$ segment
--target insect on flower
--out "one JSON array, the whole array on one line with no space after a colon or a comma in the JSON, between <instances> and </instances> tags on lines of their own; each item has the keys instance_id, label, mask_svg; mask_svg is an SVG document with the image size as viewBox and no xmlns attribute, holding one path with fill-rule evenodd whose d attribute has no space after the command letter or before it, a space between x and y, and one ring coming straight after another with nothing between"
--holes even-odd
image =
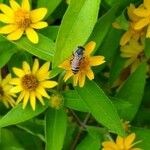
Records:
<instances>
[{"instance_id":1,"label":"insect on flower","mask_svg":"<svg viewBox=\"0 0 150 150\"><path fill-rule=\"evenodd\" d=\"M77 74L80 68L80 64L83 58L83 56L85 48L81 46L78 46L77 50L75 50L74 54L73 52L73 57L70 62L71 64L71 69L73 73L73 74Z\"/></svg>"}]
</instances>

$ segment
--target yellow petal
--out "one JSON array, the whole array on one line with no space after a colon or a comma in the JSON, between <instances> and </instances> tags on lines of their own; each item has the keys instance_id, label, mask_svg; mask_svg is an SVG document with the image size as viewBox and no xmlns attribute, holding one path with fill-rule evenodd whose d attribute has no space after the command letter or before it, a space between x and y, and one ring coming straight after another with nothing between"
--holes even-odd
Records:
<instances>
[{"instance_id":1,"label":"yellow petal","mask_svg":"<svg viewBox=\"0 0 150 150\"><path fill-rule=\"evenodd\" d=\"M13 17L10 17L4 14L0 14L0 21L4 23L14 23L14 21Z\"/></svg>"},{"instance_id":2,"label":"yellow petal","mask_svg":"<svg viewBox=\"0 0 150 150\"><path fill-rule=\"evenodd\" d=\"M150 25L148 25L146 36L148 38L150 38Z\"/></svg>"},{"instance_id":3,"label":"yellow petal","mask_svg":"<svg viewBox=\"0 0 150 150\"><path fill-rule=\"evenodd\" d=\"M39 67L39 63L38 59L35 59L33 64L32 71L33 75L34 74L38 71Z\"/></svg>"},{"instance_id":4,"label":"yellow petal","mask_svg":"<svg viewBox=\"0 0 150 150\"><path fill-rule=\"evenodd\" d=\"M16 30L17 28L17 26L15 25L5 25L5 26L0 28L0 33L3 34L8 34Z\"/></svg>"},{"instance_id":5,"label":"yellow petal","mask_svg":"<svg viewBox=\"0 0 150 150\"><path fill-rule=\"evenodd\" d=\"M104 58L106 57L103 56L94 56L89 58L90 62L91 67L92 66L96 66L104 63L105 62Z\"/></svg>"},{"instance_id":6,"label":"yellow petal","mask_svg":"<svg viewBox=\"0 0 150 150\"><path fill-rule=\"evenodd\" d=\"M33 9L30 13L31 17L31 19L33 23L41 21L45 16L47 12L47 9L45 8L39 8L34 10Z\"/></svg>"},{"instance_id":7,"label":"yellow petal","mask_svg":"<svg viewBox=\"0 0 150 150\"><path fill-rule=\"evenodd\" d=\"M29 64L25 61L24 60L22 67L25 73L26 74L32 73L31 72L31 70Z\"/></svg>"},{"instance_id":8,"label":"yellow petal","mask_svg":"<svg viewBox=\"0 0 150 150\"><path fill-rule=\"evenodd\" d=\"M136 30L141 29L146 26L150 23L150 20L147 18L143 18L145 19L140 19L137 23L136 22L134 27Z\"/></svg>"},{"instance_id":9,"label":"yellow petal","mask_svg":"<svg viewBox=\"0 0 150 150\"><path fill-rule=\"evenodd\" d=\"M77 86L79 79L79 73L78 73L74 75L73 78L73 85L76 86Z\"/></svg>"},{"instance_id":10,"label":"yellow petal","mask_svg":"<svg viewBox=\"0 0 150 150\"><path fill-rule=\"evenodd\" d=\"M19 28L20 29L18 29L15 31L9 34L7 37L8 40L16 40L20 39L24 32L24 30Z\"/></svg>"},{"instance_id":11,"label":"yellow petal","mask_svg":"<svg viewBox=\"0 0 150 150\"><path fill-rule=\"evenodd\" d=\"M28 39L33 43L36 44L38 43L39 39L37 32L33 29L31 28L27 28L25 31Z\"/></svg>"},{"instance_id":12,"label":"yellow petal","mask_svg":"<svg viewBox=\"0 0 150 150\"><path fill-rule=\"evenodd\" d=\"M25 92L21 92L17 99L16 104L19 104L22 100L25 95Z\"/></svg>"},{"instance_id":13,"label":"yellow petal","mask_svg":"<svg viewBox=\"0 0 150 150\"><path fill-rule=\"evenodd\" d=\"M9 2L11 7L14 11L18 11L16 10L20 9L20 6L15 0L10 0Z\"/></svg>"},{"instance_id":14,"label":"yellow petal","mask_svg":"<svg viewBox=\"0 0 150 150\"><path fill-rule=\"evenodd\" d=\"M14 87L9 91L13 93L17 93L21 91L22 91L22 87L18 85Z\"/></svg>"},{"instance_id":15,"label":"yellow petal","mask_svg":"<svg viewBox=\"0 0 150 150\"><path fill-rule=\"evenodd\" d=\"M13 71L16 75L16 76L21 77L23 77L25 74L25 72L21 69L15 67L14 66Z\"/></svg>"},{"instance_id":16,"label":"yellow petal","mask_svg":"<svg viewBox=\"0 0 150 150\"><path fill-rule=\"evenodd\" d=\"M150 10L150 0L144 0L144 4L145 8L146 8Z\"/></svg>"},{"instance_id":17,"label":"yellow petal","mask_svg":"<svg viewBox=\"0 0 150 150\"><path fill-rule=\"evenodd\" d=\"M38 80L41 81L49 78L49 74L48 70L49 72L50 62L47 62L43 64L37 72L36 77L37 75Z\"/></svg>"},{"instance_id":18,"label":"yellow petal","mask_svg":"<svg viewBox=\"0 0 150 150\"><path fill-rule=\"evenodd\" d=\"M67 71L64 77L64 81L66 82L73 74L71 70L69 71Z\"/></svg>"},{"instance_id":19,"label":"yellow petal","mask_svg":"<svg viewBox=\"0 0 150 150\"><path fill-rule=\"evenodd\" d=\"M29 92L25 92L25 93L23 101L23 110L25 108L28 102L30 94Z\"/></svg>"},{"instance_id":20,"label":"yellow petal","mask_svg":"<svg viewBox=\"0 0 150 150\"><path fill-rule=\"evenodd\" d=\"M104 148L111 148L109 149L111 150L118 150L118 148L114 142L110 141L105 141L107 142L103 142L102 145ZM108 149L104 149L106 150Z\"/></svg>"},{"instance_id":21,"label":"yellow petal","mask_svg":"<svg viewBox=\"0 0 150 150\"><path fill-rule=\"evenodd\" d=\"M36 101L35 92L31 92L30 95L30 104L33 110L35 111L36 103Z\"/></svg>"},{"instance_id":22,"label":"yellow petal","mask_svg":"<svg viewBox=\"0 0 150 150\"><path fill-rule=\"evenodd\" d=\"M21 4L22 9L27 10L25 11L30 11L30 5L29 0L22 0L22 6Z\"/></svg>"},{"instance_id":23,"label":"yellow petal","mask_svg":"<svg viewBox=\"0 0 150 150\"><path fill-rule=\"evenodd\" d=\"M48 26L48 23L43 21L38 22L33 24L31 24L31 28L40 29L44 28Z\"/></svg>"},{"instance_id":24,"label":"yellow petal","mask_svg":"<svg viewBox=\"0 0 150 150\"><path fill-rule=\"evenodd\" d=\"M13 78L10 80L10 84L16 85L20 85L21 84L21 80L18 78Z\"/></svg>"},{"instance_id":25,"label":"yellow petal","mask_svg":"<svg viewBox=\"0 0 150 150\"><path fill-rule=\"evenodd\" d=\"M58 83L55 81L44 81L39 84L45 88L51 88L55 87Z\"/></svg>"},{"instance_id":26,"label":"yellow petal","mask_svg":"<svg viewBox=\"0 0 150 150\"><path fill-rule=\"evenodd\" d=\"M140 148L132 148L132 150L143 150Z\"/></svg>"},{"instance_id":27,"label":"yellow petal","mask_svg":"<svg viewBox=\"0 0 150 150\"><path fill-rule=\"evenodd\" d=\"M82 87L84 86L85 82L85 74L81 73L80 75L79 73L79 86Z\"/></svg>"},{"instance_id":28,"label":"yellow petal","mask_svg":"<svg viewBox=\"0 0 150 150\"><path fill-rule=\"evenodd\" d=\"M124 144L124 139L122 137L118 136L117 135L116 144L117 146L121 148Z\"/></svg>"},{"instance_id":29,"label":"yellow petal","mask_svg":"<svg viewBox=\"0 0 150 150\"><path fill-rule=\"evenodd\" d=\"M86 73L86 74L89 79L90 80L94 79L94 74L92 70L90 68Z\"/></svg>"},{"instance_id":30,"label":"yellow petal","mask_svg":"<svg viewBox=\"0 0 150 150\"><path fill-rule=\"evenodd\" d=\"M12 17L14 14L13 10L8 6L4 4L0 3L0 10L6 15L10 17Z\"/></svg>"},{"instance_id":31,"label":"yellow petal","mask_svg":"<svg viewBox=\"0 0 150 150\"><path fill-rule=\"evenodd\" d=\"M61 65L60 63L59 67L65 69L66 70L70 70L71 68L70 60L72 59L69 59L65 60Z\"/></svg>"},{"instance_id":32,"label":"yellow petal","mask_svg":"<svg viewBox=\"0 0 150 150\"><path fill-rule=\"evenodd\" d=\"M42 86L39 86L36 90L36 92L43 96L47 98L49 98L49 96L45 90Z\"/></svg>"},{"instance_id":33,"label":"yellow petal","mask_svg":"<svg viewBox=\"0 0 150 150\"><path fill-rule=\"evenodd\" d=\"M121 38L120 43L121 46L123 46L128 43L132 35L132 34L131 30L127 30L129 31L125 32Z\"/></svg>"},{"instance_id":34,"label":"yellow petal","mask_svg":"<svg viewBox=\"0 0 150 150\"><path fill-rule=\"evenodd\" d=\"M135 139L136 136L135 133L131 133L133 134L128 135L125 139L124 143L126 148L130 148L130 147Z\"/></svg>"},{"instance_id":35,"label":"yellow petal","mask_svg":"<svg viewBox=\"0 0 150 150\"><path fill-rule=\"evenodd\" d=\"M90 55L96 46L96 43L93 41L91 41L84 46L85 50L85 54L88 55Z\"/></svg>"},{"instance_id":36,"label":"yellow petal","mask_svg":"<svg viewBox=\"0 0 150 150\"><path fill-rule=\"evenodd\" d=\"M42 103L40 104L45 105L44 101L42 97L39 93L36 93L36 94L37 99Z\"/></svg>"},{"instance_id":37,"label":"yellow petal","mask_svg":"<svg viewBox=\"0 0 150 150\"><path fill-rule=\"evenodd\" d=\"M142 8L138 8L134 10L134 14L140 17L148 17L150 14L150 10L149 10Z\"/></svg>"},{"instance_id":38,"label":"yellow petal","mask_svg":"<svg viewBox=\"0 0 150 150\"><path fill-rule=\"evenodd\" d=\"M11 78L11 74L8 74L5 78L4 80L3 78L1 85L3 86L8 85L9 81L10 83Z\"/></svg>"}]
</instances>

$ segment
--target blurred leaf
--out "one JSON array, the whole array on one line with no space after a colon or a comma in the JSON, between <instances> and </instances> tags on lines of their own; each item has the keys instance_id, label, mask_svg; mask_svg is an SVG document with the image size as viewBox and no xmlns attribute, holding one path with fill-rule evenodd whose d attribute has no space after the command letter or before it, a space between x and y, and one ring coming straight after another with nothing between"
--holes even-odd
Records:
<instances>
[{"instance_id":1,"label":"blurred leaf","mask_svg":"<svg viewBox=\"0 0 150 150\"><path fill-rule=\"evenodd\" d=\"M102 90L101 88L97 86L97 84L92 81L86 81L86 83L84 87L82 88L77 87L76 89L79 95L86 104L89 109L89 110L93 116L94 116L97 121L105 126L113 132L114 132L120 135L124 135L124 131L122 126L121 123L120 119L115 108L112 103Z\"/></svg>"},{"instance_id":2,"label":"blurred leaf","mask_svg":"<svg viewBox=\"0 0 150 150\"><path fill-rule=\"evenodd\" d=\"M0 48L0 68L2 68L10 59L13 54L17 52L17 51L10 42L3 40L5 41L1 41L0 44L1 45Z\"/></svg>"},{"instance_id":3,"label":"blurred leaf","mask_svg":"<svg viewBox=\"0 0 150 150\"><path fill-rule=\"evenodd\" d=\"M16 41L9 41L11 42L20 48L25 50L30 53L44 60L48 60L48 61L52 60L54 54L55 46L54 42L50 39L49 39L41 34L37 34L39 35L39 42L40 43L36 44L31 43L24 35L20 40ZM2 36L5 38L7 37Z\"/></svg>"},{"instance_id":4,"label":"blurred leaf","mask_svg":"<svg viewBox=\"0 0 150 150\"><path fill-rule=\"evenodd\" d=\"M105 14L100 18L98 20L90 37L90 40L92 40L96 42L96 47L95 52L97 48L99 48L103 41L106 35L109 31L109 29L112 25L112 21L113 23L116 17L116 13L118 9L118 5L116 5L113 7Z\"/></svg>"},{"instance_id":5,"label":"blurred leaf","mask_svg":"<svg viewBox=\"0 0 150 150\"><path fill-rule=\"evenodd\" d=\"M142 64L141 64L133 74L131 74L119 91L116 96L116 97L125 100L123 101L127 101L132 104L133 107L125 108L127 109L122 110L121 115L123 118L123 119L131 121L133 119L137 112L141 103L142 98L144 90L145 83L146 77L146 64L144 63Z\"/></svg>"},{"instance_id":6,"label":"blurred leaf","mask_svg":"<svg viewBox=\"0 0 150 150\"><path fill-rule=\"evenodd\" d=\"M8 67L11 72L13 67L17 67L21 68L22 66L23 61L27 61L30 65L32 61L32 55L27 52L23 50L24 51L19 51L12 56L8 63Z\"/></svg>"},{"instance_id":7,"label":"blurred leaf","mask_svg":"<svg viewBox=\"0 0 150 150\"><path fill-rule=\"evenodd\" d=\"M124 65L126 61L127 60L121 57L120 56L120 51L116 51L116 53L113 59L112 65L110 71L110 73L109 82L111 86L113 84L116 79L117 81L117 77L118 79L121 72L123 69Z\"/></svg>"},{"instance_id":8,"label":"blurred leaf","mask_svg":"<svg viewBox=\"0 0 150 150\"><path fill-rule=\"evenodd\" d=\"M54 41L55 41L58 33L59 27L60 26L48 26L48 27L41 30L40 29L40 33L41 33L45 36L53 40Z\"/></svg>"},{"instance_id":9,"label":"blurred leaf","mask_svg":"<svg viewBox=\"0 0 150 150\"><path fill-rule=\"evenodd\" d=\"M37 103L36 105L36 109L37 110L33 111L30 105L26 105L28 106L24 109L22 108L22 104L20 104L13 108L5 115L0 119L0 128L5 127L11 125L17 124L28 120L38 115L47 109L48 106L47 105L43 106L41 104Z\"/></svg>"},{"instance_id":10,"label":"blurred leaf","mask_svg":"<svg viewBox=\"0 0 150 150\"><path fill-rule=\"evenodd\" d=\"M42 7L47 8L48 11L46 15L46 19L49 15L51 15L54 10L55 10L62 0L49 0L51 1L43 0L38 0L37 3L37 7Z\"/></svg>"},{"instance_id":11,"label":"blurred leaf","mask_svg":"<svg viewBox=\"0 0 150 150\"><path fill-rule=\"evenodd\" d=\"M14 134L9 130L4 128L2 130L1 128L1 133L0 137L1 135L0 140L0 149L3 150L25 150L18 141Z\"/></svg>"},{"instance_id":12,"label":"blurred leaf","mask_svg":"<svg viewBox=\"0 0 150 150\"><path fill-rule=\"evenodd\" d=\"M46 142L46 150L62 150L64 140L66 132L67 126L67 118L66 113L62 110L48 109L47 114L46 112L45 124L46 122L45 126Z\"/></svg>"},{"instance_id":13,"label":"blurred leaf","mask_svg":"<svg viewBox=\"0 0 150 150\"><path fill-rule=\"evenodd\" d=\"M136 147L140 148L144 150L148 150L150 147L150 129L142 128L132 128L132 132L135 132L136 134L136 138L137 136L136 141L142 141L135 146Z\"/></svg>"},{"instance_id":14,"label":"blurred leaf","mask_svg":"<svg viewBox=\"0 0 150 150\"><path fill-rule=\"evenodd\" d=\"M79 45L83 45L86 41L90 35L97 20L100 1L101 0L92 0L94 1L88 0L82 0L78 1L76 0L72 0L72 1L67 10L65 15L64 16L61 24L56 42L56 52L54 58L54 62L53 67L55 67L59 64L65 59L70 56L73 50Z\"/></svg>"},{"instance_id":15,"label":"blurred leaf","mask_svg":"<svg viewBox=\"0 0 150 150\"><path fill-rule=\"evenodd\" d=\"M145 54L147 58L150 58L150 39L148 38L146 38L145 41L145 49L144 47Z\"/></svg>"},{"instance_id":16,"label":"blurred leaf","mask_svg":"<svg viewBox=\"0 0 150 150\"><path fill-rule=\"evenodd\" d=\"M41 140L45 142L44 133L44 128L43 130L44 126L44 122L43 124L39 124L38 122L34 120L29 120L31 121L27 121L19 124L16 126L21 129L34 136L36 136L41 139Z\"/></svg>"}]
</instances>

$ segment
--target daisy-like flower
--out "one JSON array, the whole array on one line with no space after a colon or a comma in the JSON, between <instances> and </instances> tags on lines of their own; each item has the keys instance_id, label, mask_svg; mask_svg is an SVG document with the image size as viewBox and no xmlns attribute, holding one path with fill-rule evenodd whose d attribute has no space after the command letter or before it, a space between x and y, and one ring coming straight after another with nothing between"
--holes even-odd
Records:
<instances>
[{"instance_id":1,"label":"daisy-like flower","mask_svg":"<svg viewBox=\"0 0 150 150\"><path fill-rule=\"evenodd\" d=\"M66 73L64 77L64 81L66 81L71 77L73 77L73 85L76 86L79 82L79 86L82 87L84 86L86 77L86 75L89 79L90 80L94 79L94 74L91 68L92 66L96 66L104 63L105 62L104 57L105 56L90 56L96 45L96 43L92 41L90 42L86 45L84 47L85 49L83 53L83 57L80 62L79 66L79 70L75 75L72 70L71 61L73 58L71 57L63 62L59 67L65 69L66 71Z\"/></svg>"},{"instance_id":2,"label":"daisy-like flower","mask_svg":"<svg viewBox=\"0 0 150 150\"><path fill-rule=\"evenodd\" d=\"M0 3L0 11L3 13L0 13L0 21L6 24L7 24L0 28L0 34L8 34L7 37L7 39L12 40L17 40L21 38L21 37L24 33L26 34L28 39L33 43L38 43L39 39L37 32L33 29L40 29L48 26L47 22L41 21L43 19L47 12L47 9L45 8L40 8L33 10L31 10L29 0L22 0L22 4L20 5L14 0L9 0L10 6L10 7L2 3Z\"/></svg>"},{"instance_id":3,"label":"daisy-like flower","mask_svg":"<svg viewBox=\"0 0 150 150\"><path fill-rule=\"evenodd\" d=\"M120 43L121 46L123 46L129 42L132 37L134 39L137 40L143 35L144 35L143 27L142 29L134 29L135 22L136 23L139 19L140 18L133 13L135 9L135 8L134 4L130 4L130 5L127 9L128 16L130 20L129 23L129 27L127 31L125 32L121 38Z\"/></svg>"},{"instance_id":4,"label":"daisy-like flower","mask_svg":"<svg viewBox=\"0 0 150 150\"><path fill-rule=\"evenodd\" d=\"M121 57L129 59L126 62L124 67L126 68L127 67L130 65L131 65L131 73L136 70L136 69L141 62L143 61L144 57L144 52L143 54L144 48L144 40L142 43L138 43L140 42L135 40L136 39L131 39L129 43L124 46L121 47Z\"/></svg>"},{"instance_id":5,"label":"daisy-like flower","mask_svg":"<svg viewBox=\"0 0 150 150\"><path fill-rule=\"evenodd\" d=\"M134 10L134 14L138 16L139 17L140 17L139 21L136 22L134 26L135 29L137 30L141 29L145 27L147 27L147 30L146 37L150 37L150 0L144 0L143 4L142 4L137 8Z\"/></svg>"},{"instance_id":6,"label":"daisy-like flower","mask_svg":"<svg viewBox=\"0 0 150 150\"><path fill-rule=\"evenodd\" d=\"M14 67L13 70L17 77L12 79L10 83L15 86L14 87L11 91L15 93L20 93L16 102L17 104L23 101L23 109L25 108L29 100L33 110L35 110L36 104L36 98L40 101L43 106L44 104L43 97L48 98L50 98L45 89L48 88L52 88L56 86L57 84L57 82L49 80L49 68L50 64L48 61L39 68L39 62L36 58L31 69L28 63L24 61L22 67L24 69L21 69Z\"/></svg>"},{"instance_id":7,"label":"daisy-like flower","mask_svg":"<svg viewBox=\"0 0 150 150\"><path fill-rule=\"evenodd\" d=\"M127 136L128 137L123 137L117 136L116 142L112 141L106 141L102 143L103 148L101 149L104 150L142 150L141 148L137 148L133 147L138 143L142 141L140 141L133 143L136 137L135 133L133 133Z\"/></svg>"},{"instance_id":8,"label":"daisy-like flower","mask_svg":"<svg viewBox=\"0 0 150 150\"><path fill-rule=\"evenodd\" d=\"M12 98L15 97L15 94L11 92L11 89L12 87L9 83L11 79L11 75L9 73L3 80L0 74L0 101L3 102L3 103L8 109L10 106L13 107L15 106L15 100Z\"/></svg>"}]
</instances>

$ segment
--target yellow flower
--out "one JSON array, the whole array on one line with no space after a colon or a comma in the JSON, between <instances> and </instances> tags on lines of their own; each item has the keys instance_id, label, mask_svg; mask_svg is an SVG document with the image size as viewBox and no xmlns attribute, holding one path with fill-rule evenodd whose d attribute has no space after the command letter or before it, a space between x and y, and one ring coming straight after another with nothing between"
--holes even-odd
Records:
<instances>
[{"instance_id":1,"label":"yellow flower","mask_svg":"<svg viewBox=\"0 0 150 150\"><path fill-rule=\"evenodd\" d=\"M144 32L143 29L134 29L135 21L136 23L139 19L140 18L133 13L135 9L135 6L133 4L129 4L131 5L126 9L129 11L127 11L129 19L130 19L129 26L128 30L125 32L121 38L120 43L121 46L123 46L128 43L131 39L131 38L135 38L133 39L138 40L143 34L144 36Z\"/></svg>"},{"instance_id":2,"label":"yellow flower","mask_svg":"<svg viewBox=\"0 0 150 150\"><path fill-rule=\"evenodd\" d=\"M133 72L138 66L144 58L144 52L143 54L144 49L144 45L143 41L142 43L138 43L140 42L135 40L136 39L131 39L129 43L124 46L121 47L121 57L126 58L128 58L127 62L126 62L124 67L126 68L127 67L130 65L131 65L131 72Z\"/></svg>"},{"instance_id":3,"label":"yellow flower","mask_svg":"<svg viewBox=\"0 0 150 150\"><path fill-rule=\"evenodd\" d=\"M137 8L134 10L134 14L138 16L139 17L141 18L135 23L134 28L137 30L141 29L145 27L147 27L147 30L146 37L150 37L150 0L144 0L143 4L142 4Z\"/></svg>"},{"instance_id":4,"label":"yellow flower","mask_svg":"<svg viewBox=\"0 0 150 150\"><path fill-rule=\"evenodd\" d=\"M12 79L10 83L13 85L15 85L13 89L12 88L12 92L17 93L19 92L20 93L16 103L18 104L19 103L22 101L23 101L23 110L26 106L28 101L30 101L31 106L33 110L35 110L36 102L36 98L40 101L43 106L44 104L44 102L42 97L49 98L49 96L46 91L45 89L48 88L52 88L56 86L57 84L57 82L49 80L49 68L50 64L48 61L39 68L39 62L36 58L31 69L28 63L27 62L23 62L22 69L21 69L14 67L13 70L17 77Z\"/></svg>"},{"instance_id":5,"label":"yellow flower","mask_svg":"<svg viewBox=\"0 0 150 150\"><path fill-rule=\"evenodd\" d=\"M96 43L92 41L90 42L84 47L85 49L82 60L81 61L79 66L79 70L75 75L72 71L71 63L70 63L72 58L70 58L64 61L59 67L65 69L66 71L66 75L65 73L64 80L66 81L71 77L73 77L73 85L76 86L77 86L77 85L79 81L79 86L82 87L84 86L85 82L86 75L89 79L90 80L94 79L94 74L91 68L92 66L96 66L104 63L105 61L103 56L90 56L96 45Z\"/></svg>"},{"instance_id":6,"label":"yellow flower","mask_svg":"<svg viewBox=\"0 0 150 150\"><path fill-rule=\"evenodd\" d=\"M127 136L128 137L123 137L117 136L116 142L112 141L106 141L102 143L103 149L101 150L143 150L140 148L136 148L134 147L139 141L135 143L132 142L134 141L136 136L135 133L133 133Z\"/></svg>"},{"instance_id":7,"label":"yellow flower","mask_svg":"<svg viewBox=\"0 0 150 150\"><path fill-rule=\"evenodd\" d=\"M15 100L11 97L15 97L15 94L11 92L11 89L12 87L9 83L11 79L11 75L9 73L3 80L0 74L0 101L2 101L4 105L8 108L10 107L8 106L14 107L15 105Z\"/></svg>"},{"instance_id":8,"label":"yellow flower","mask_svg":"<svg viewBox=\"0 0 150 150\"><path fill-rule=\"evenodd\" d=\"M40 8L33 10L31 10L29 2L29 0L22 0L22 4L20 5L14 0L10 0L9 2L11 7L1 3L0 6L0 11L2 12L0 15L0 21L7 24L7 25L4 26L0 28L0 33L3 34L8 34L7 38L10 40L17 40L21 38L21 37L24 33L26 34L28 39L33 43L38 43L39 39L37 32L33 29L40 29L45 27L49 25L45 22L40 20L42 20L43 19L47 12L47 9L45 8Z\"/></svg>"}]
</instances>

